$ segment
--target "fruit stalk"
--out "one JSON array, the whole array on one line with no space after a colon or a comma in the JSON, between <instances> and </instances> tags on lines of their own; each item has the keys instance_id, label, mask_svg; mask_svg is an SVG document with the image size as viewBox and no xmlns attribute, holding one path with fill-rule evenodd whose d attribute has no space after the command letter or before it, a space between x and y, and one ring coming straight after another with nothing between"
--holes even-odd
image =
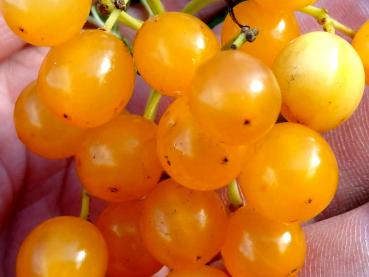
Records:
<instances>
[{"instance_id":1,"label":"fruit stalk","mask_svg":"<svg viewBox=\"0 0 369 277\"><path fill-rule=\"evenodd\" d=\"M82 198L81 205L80 218L87 220L89 215L90 199L90 198L87 192L83 189L82 192Z\"/></svg>"},{"instance_id":2,"label":"fruit stalk","mask_svg":"<svg viewBox=\"0 0 369 277\"><path fill-rule=\"evenodd\" d=\"M160 0L147 0L147 2L154 14L159 14L165 12L165 9L163 5Z\"/></svg>"},{"instance_id":3,"label":"fruit stalk","mask_svg":"<svg viewBox=\"0 0 369 277\"><path fill-rule=\"evenodd\" d=\"M148 12L149 16L155 15L154 14L152 10L147 1L148 0L140 0L141 3L144 7L147 12Z\"/></svg>"},{"instance_id":4,"label":"fruit stalk","mask_svg":"<svg viewBox=\"0 0 369 277\"><path fill-rule=\"evenodd\" d=\"M106 21L104 25L104 29L109 32L111 32L118 19L120 15L120 10L116 9L113 9L111 13Z\"/></svg>"},{"instance_id":5,"label":"fruit stalk","mask_svg":"<svg viewBox=\"0 0 369 277\"><path fill-rule=\"evenodd\" d=\"M160 101L161 97L161 94L160 94L154 90L153 89L150 93L143 116L148 119L153 121L155 118L157 113L158 105Z\"/></svg>"},{"instance_id":6,"label":"fruit stalk","mask_svg":"<svg viewBox=\"0 0 369 277\"><path fill-rule=\"evenodd\" d=\"M331 17L326 9L313 6L307 6L307 7L300 9L300 12L307 14L315 18L319 24L323 26L324 30L331 33L334 33L336 28L337 30L350 37L354 37L356 33L354 30Z\"/></svg>"},{"instance_id":7,"label":"fruit stalk","mask_svg":"<svg viewBox=\"0 0 369 277\"><path fill-rule=\"evenodd\" d=\"M237 181L235 180L233 180L228 187L228 198L233 207L238 207L242 206L244 201L243 200L242 196L241 196Z\"/></svg>"},{"instance_id":8,"label":"fruit stalk","mask_svg":"<svg viewBox=\"0 0 369 277\"><path fill-rule=\"evenodd\" d=\"M118 9L119 13L119 15L118 20L123 24L135 30L136 30L140 29L143 23L142 21L132 16L125 11L123 10ZM98 7L102 7L100 9L104 12L112 13L116 8L112 0L99 0L97 3Z\"/></svg>"},{"instance_id":9,"label":"fruit stalk","mask_svg":"<svg viewBox=\"0 0 369 277\"><path fill-rule=\"evenodd\" d=\"M215 0L193 0L189 2L182 11L186 13L192 14L196 14L197 13L204 8L209 5L215 2Z\"/></svg>"}]
</instances>

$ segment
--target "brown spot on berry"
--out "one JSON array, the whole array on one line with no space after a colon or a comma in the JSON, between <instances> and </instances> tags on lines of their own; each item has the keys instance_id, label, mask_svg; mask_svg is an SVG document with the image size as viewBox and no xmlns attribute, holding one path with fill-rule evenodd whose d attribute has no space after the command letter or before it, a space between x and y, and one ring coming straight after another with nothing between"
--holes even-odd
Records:
<instances>
[{"instance_id":1,"label":"brown spot on berry","mask_svg":"<svg viewBox=\"0 0 369 277\"><path fill-rule=\"evenodd\" d=\"M64 112L63 117L68 120L71 118L66 114Z\"/></svg>"},{"instance_id":2,"label":"brown spot on berry","mask_svg":"<svg viewBox=\"0 0 369 277\"><path fill-rule=\"evenodd\" d=\"M228 157L224 157L222 160L222 164L227 164L229 161Z\"/></svg>"},{"instance_id":3,"label":"brown spot on berry","mask_svg":"<svg viewBox=\"0 0 369 277\"><path fill-rule=\"evenodd\" d=\"M25 31L26 30L22 27L20 27L18 28L20 32L24 33Z\"/></svg>"},{"instance_id":4,"label":"brown spot on berry","mask_svg":"<svg viewBox=\"0 0 369 277\"><path fill-rule=\"evenodd\" d=\"M310 197L306 202L306 204L311 204L313 201Z\"/></svg>"},{"instance_id":5,"label":"brown spot on berry","mask_svg":"<svg viewBox=\"0 0 369 277\"><path fill-rule=\"evenodd\" d=\"M245 119L243 124L246 125L246 126L251 124L251 121L249 119Z\"/></svg>"},{"instance_id":6,"label":"brown spot on berry","mask_svg":"<svg viewBox=\"0 0 369 277\"><path fill-rule=\"evenodd\" d=\"M164 157L169 167L170 165L171 167L171 163L168 156L167 155L165 156Z\"/></svg>"},{"instance_id":7,"label":"brown spot on berry","mask_svg":"<svg viewBox=\"0 0 369 277\"><path fill-rule=\"evenodd\" d=\"M111 187L109 188L110 192L115 193L117 193L119 191L118 188L115 187Z\"/></svg>"}]
</instances>

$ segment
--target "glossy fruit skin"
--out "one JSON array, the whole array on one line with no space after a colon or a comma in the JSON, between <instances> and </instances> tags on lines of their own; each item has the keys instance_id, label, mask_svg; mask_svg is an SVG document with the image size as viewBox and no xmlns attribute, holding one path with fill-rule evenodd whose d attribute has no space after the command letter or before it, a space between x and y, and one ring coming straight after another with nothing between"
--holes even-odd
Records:
<instances>
[{"instance_id":1,"label":"glossy fruit skin","mask_svg":"<svg viewBox=\"0 0 369 277\"><path fill-rule=\"evenodd\" d=\"M121 115L109 123L103 126L92 130L83 142L77 151L76 156L76 160L77 172L84 187L91 195L104 200L112 202L119 202L139 199L151 191L158 182L163 171L156 153L156 136L157 128L155 124L148 120L142 117L134 115Z\"/></svg>"},{"instance_id":2,"label":"glossy fruit skin","mask_svg":"<svg viewBox=\"0 0 369 277\"><path fill-rule=\"evenodd\" d=\"M255 41L251 43L244 43L240 48L240 50L259 59L271 68L274 60L281 50L293 39L300 35L299 26L295 16L292 12L284 13L266 9L252 1L247 1L239 4L234 8L235 15L241 24L246 24L258 29L259 33ZM225 19L222 31L222 44L224 45L239 34L240 29L230 16L229 14Z\"/></svg>"},{"instance_id":3,"label":"glossy fruit skin","mask_svg":"<svg viewBox=\"0 0 369 277\"><path fill-rule=\"evenodd\" d=\"M303 265L306 252L306 244L302 228L297 224L285 224L267 220L256 213L250 207L243 207L235 212L231 217L229 221L227 236L222 249L222 255L227 269L230 273L232 277L279 277L294 276Z\"/></svg>"},{"instance_id":4,"label":"glossy fruit skin","mask_svg":"<svg viewBox=\"0 0 369 277\"><path fill-rule=\"evenodd\" d=\"M195 268L181 269L172 271L167 277L226 277L229 276L220 270L212 267L207 266L203 266L201 267Z\"/></svg>"},{"instance_id":5,"label":"glossy fruit skin","mask_svg":"<svg viewBox=\"0 0 369 277\"><path fill-rule=\"evenodd\" d=\"M254 207L257 212L267 218L285 223L306 221L314 217L327 207L336 192L338 181L338 168L335 156L327 142L316 132L302 125L291 123L282 123L275 126L266 137L255 144L254 150L250 152L239 181L242 190L250 206Z\"/></svg>"},{"instance_id":6,"label":"glossy fruit skin","mask_svg":"<svg viewBox=\"0 0 369 277\"><path fill-rule=\"evenodd\" d=\"M109 253L108 274L109 277L135 277L150 276L157 272L163 266L154 259L148 251L142 239L139 229L139 222L143 206L143 201L132 201L123 203L109 205L100 215L96 224L106 241Z\"/></svg>"},{"instance_id":7,"label":"glossy fruit skin","mask_svg":"<svg viewBox=\"0 0 369 277\"><path fill-rule=\"evenodd\" d=\"M255 141L265 135L274 125L279 115L281 106L281 93L276 79L270 69L266 67L263 63L249 55L237 50L230 50L221 52L199 68L197 73L193 81L192 91L189 102L191 110L195 118L199 123L204 131L215 140L221 142L232 145L237 145L248 144Z\"/></svg>"},{"instance_id":8,"label":"glossy fruit skin","mask_svg":"<svg viewBox=\"0 0 369 277\"><path fill-rule=\"evenodd\" d=\"M303 124L318 131L327 131L338 126L349 118L357 108L362 98L365 86L365 75L363 66L359 56L350 44L338 36L325 32L312 32L301 36L290 43L280 54L277 58L273 66L273 70L277 78L281 88L282 96L282 114L289 121Z\"/></svg>"},{"instance_id":9,"label":"glossy fruit skin","mask_svg":"<svg viewBox=\"0 0 369 277\"><path fill-rule=\"evenodd\" d=\"M160 121L158 131L158 152L159 158L163 167L172 178L185 187L196 190L214 190L226 186L235 178L239 175L246 152L246 147L240 146L230 146L213 141L202 133L197 123L194 119L190 112L188 104L188 99L183 97L178 99L170 105Z\"/></svg>"},{"instance_id":10,"label":"glossy fruit skin","mask_svg":"<svg viewBox=\"0 0 369 277\"><path fill-rule=\"evenodd\" d=\"M209 27L203 22L197 18L188 14L176 12L168 12L154 16L147 20L137 34L134 43L134 60L138 70L142 77L149 85L161 93L170 96L177 96L184 95L189 93L191 81L198 66L211 57L220 50L220 45L215 35ZM147 50L149 45L150 51Z\"/></svg>"},{"instance_id":11,"label":"glossy fruit skin","mask_svg":"<svg viewBox=\"0 0 369 277\"><path fill-rule=\"evenodd\" d=\"M287 0L289 1L283 0L252 0L268 9L277 10L288 10L290 11L299 9L312 4L316 2L316 0Z\"/></svg>"},{"instance_id":12,"label":"glossy fruit skin","mask_svg":"<svg viewBox=\"0 0 369 277\"><path fill-rule=\"evenodd\" d=\"M121 113L132 95L135 79L135 74L132 57L124 43L111 34L101 30L87 30L66 43L51 49L40 69L38 81L38 90L42 100L53 113L75 125L83 127L96 127L109 121Z\"/></svg>"},{"instance_id":13,"label":"glossy fruit skin","mask_svg":"<svg viewBox=\"0 0 369 277\"><path fill-rule=\"evenodd\" d=\"M36 83L32 81L23 91L18 98L14 110L14 122L18 137L27 147L31 151L43 157L50 159L62 159L72 156L83 139L85 135L85 130L68 124L51 113L46 108L40 100L36 90Z\"/></svg>"},{"instance_id":14,"label":"glossy fruit skin","mask_svg":"<svg viewBox=\"0 0 369 277\"><path fill-rule=\"evenodd\" d=\"M216 192L211 191L207 192L203 192L190 190L181 186L170 179L160 183L155 190L148 195L145 201L140 225L140 229L145 243L152 255L162 263L167 266L174 269L186 268L205 264L215 256L220 249L224 239L227 223L227 216L222 202Z\"/></svg>"},{"instance_id":15,"label":"glossy fruit skin","mask_svg":"<svg viewBox=\"0 0 369 277\"><path fill-rule=\"evenodd\" d=\"M63 216L50 219L40 224L30 233L22 244L17 257L16 270L16 277L47 277L51 276L96 277L104 277L106 272L108 256L106 244L98 229L93 224L76 217Z\"/></svg>"},{"instance_id":16,"label":"glossy fruit skin","mask_svg":"<svg viewBox=\"0 0 369 277\"><path fill-rule=\"evenodd\" d=\"M355 49L361 58L362 61L365 68L366 78L366 83L369 84L369 21L366 22L366 23L362 25L360 29L357 32L353 40L352 44Z\"/></svg>"},{"instance_id":17,"label":"glossy fruit skin","mask_svg":"<svg viewBox=\"0 0 369 277\"><path fill-rule=\"evenodd\" d=\"M6 0L0 0L0 8L5 19L10 28L20 37L27 42L34 45L45 46L54 46L63 43L79 33L86 21L90 11L91 4L91 0L80 0L77 2L74 0L55 0L51 1L35 0L20 1ZM68 22L66 24L66 17Z\"/></svg>"}]
</instances>

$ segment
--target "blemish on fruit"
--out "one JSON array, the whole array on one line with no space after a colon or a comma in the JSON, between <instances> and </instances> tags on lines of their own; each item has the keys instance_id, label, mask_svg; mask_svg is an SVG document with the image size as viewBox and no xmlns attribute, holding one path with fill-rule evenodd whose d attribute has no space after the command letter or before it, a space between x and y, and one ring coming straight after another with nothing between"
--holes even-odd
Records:
<instances>
[{"instance_id":1,"label":"blemish on fruit","mask_svg":"<svg viewBox=\"0 0 369 277\"><path fill-rule=\"evenodd\" d=\"M22 27L20 27L18 28L20 32L24 33L25 31L26 30Z\"/></svg>"},{"instance_id":2,"label":"blemish on fruit","mask_svg":"<svg viewBox=\"0 0 369 277\"><path fill-rule=\"evenodd\" d=\"M287 273L289 274L285 277L288 277L292 275L297 272L297 268L294 268L294 269L289 272L291 273Z\"/></svg>"},{"instance_id":3,"label":"blemish on fruit","mask_svg":"<svg viewBox=\"0 0 369 277\"><path fill-rule=\"evenodd\" d=\"M171 167L171 163L168 156L167 155L165 156L164 157L169 167L170 165Z\"/></svg>"},{"instance_id":4,"label":"blemish on fruit","mask_svg":"<svg viewBox=\"0 0 369 277\"><path fill-rule=\"evenodd\" d=\"M118 188L115 187L111 187L109 188L110 192L115 193L117 193L119 191Z\"/></svg>"},{"instance_id":5,"label":"blemish on fruit","mask_svg":"<svg viewBox=\"0 0 369 277\"><path fill-rule=\"evenodd\" d=\"M222 164L227 164L229 161L228 157L224 157L222 160Z\"/></svg>"},{"instance_id":6,"label":"blemish on fruit","mask_svg":"<svg viewBox=\"0 0 369 277\"><path fill-rule=\"evenodd\" d=\"M313 201L310 197L305 203L307 204L311 204Z\"/></svg>"},{"instance_id":7,"label":"blemish on fruit","mask_svg":"<svg viewBox=\"0 0 369 277\"><path fill-rule=\"evenodd\" d=\"M249 119L245 119L243 124L247 126L251 124L251 121Z\"/></svg>"},{"instance_id":8,"label":"blemish on fruit","mask_svg":"<svg viewBox=\"0 0 369 277\"><path fill-rule=\"evenodd\" d=\"M64 112L63 117L68 120L71 118L66 114Z\"/></svg>"}]
</instances>

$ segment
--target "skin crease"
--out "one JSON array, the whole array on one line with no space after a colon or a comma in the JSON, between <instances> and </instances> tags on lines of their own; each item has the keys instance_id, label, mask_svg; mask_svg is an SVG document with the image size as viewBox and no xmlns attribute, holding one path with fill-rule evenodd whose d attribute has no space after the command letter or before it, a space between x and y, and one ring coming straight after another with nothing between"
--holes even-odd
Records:
<instances>
[{"instance_id":1,"label":"skin crease","mask_svg":"<svg viewBox=\"0 0 369 277\"><path fill-rule=\"evenodd\" d=\"M12 34L0 17L0 142L0 261L0 276L15 277L15 258L20 243L28 232L39 223L52 216L78 214L80 197L80 189L71 161L48 161L29 153L16 137L12 116L15 99L26 85L35 79L40 63L47 50L40 48L26 47L20 50L23 43ZM364 277L369 275L369 203L369 164L368 137L369 127L369 97L366 93L359 109L351 119L336 130L325 135L337 155L340 168L340 186L335 199L330 206L318 219L327 219L305 227L308 247L306 264L300 276L307 277ZM356 29L369 18L369 5L367 0L357 0L339 1L325 0L318 3L328 9L337 19ZM145 87L141 81L129 107L131 111L142 112L144 100L136 93L143 91ZM299 16L303 31L320 30L319 26L307 16ZM179 10L185 1L168 1L163 1L170 10ZM92 218L93 220L103 204L95 200L92 203Z\"/></svg>"}]
</instances>

